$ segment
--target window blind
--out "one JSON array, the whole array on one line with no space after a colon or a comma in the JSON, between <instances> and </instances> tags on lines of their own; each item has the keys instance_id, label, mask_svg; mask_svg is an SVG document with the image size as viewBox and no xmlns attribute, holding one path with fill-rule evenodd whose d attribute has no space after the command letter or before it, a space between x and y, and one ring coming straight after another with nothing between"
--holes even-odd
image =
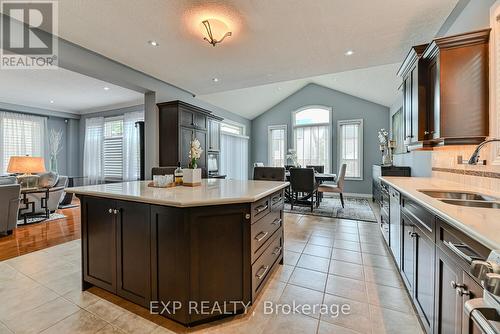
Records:
<instances>
[{"instance_id":1,"label":"window blind","mask_svg":"<svg viewBox=\"0 0 500 334\"><path fill-rule=\"evenodd\" d=\"M339 136L339 161L340 165L345 164L347 165L346 172L346 178L362 178L362 120L354 120L352 121L343 121L339 122L338 130Z\"/></svg>"}]
</instances>

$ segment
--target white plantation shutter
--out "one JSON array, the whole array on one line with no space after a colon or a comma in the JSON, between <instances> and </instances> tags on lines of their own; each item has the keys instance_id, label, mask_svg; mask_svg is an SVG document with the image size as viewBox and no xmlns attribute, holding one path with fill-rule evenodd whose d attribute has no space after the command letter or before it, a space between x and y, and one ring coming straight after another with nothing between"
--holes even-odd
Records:
<instances>
[{"instance_id":1,"label":"white plantation shutter","mask_svg":"<svg viewBox=\"0 0 500 334\"><path fill-rule=\"evenodd\" d=\"M123 120L122 116L117 118L111 118L105 119L104 128L103 156L104 160L103 164L104 168L104 176L105 180L122 180L123 176Z\"/></svg>"},{"instance_id":2,"label":"white plantation shutter","mask_svg":"<svg viewBox=\"0 0 500 334\"><path fill-rule=\"evenodd\" d=\"M274 167L283 167L286 163L286 152L287 146L286 142L287 138L287 129L286 125L279 125L275 126L268 126L268 144L269 142L268 151L268 162L269 166Z\"/></svg>"},{"instance_id":3,"label":"white plantation shutter","mask_svg":"<svg viewBox=\"0 0 500 334\"><path fill-rule=\"evenodd\" d=\"M45 157L45 139L47 120L45 117L41 117L23 114L4 112L0 112L0 137L1 143L0 147L1 169L2 174L6 173L8 164L11 156L22 156L27 155L37 157Z\"/></svg>"},{"instance_id":4,"label":"white plantation shutter","mask_svg":"<svg viewBox=\"0 0 500 334\"><path fill-rule=\"evenodd\" d=\"M338 121L338 143L339 165L340 166L345 163L347 165L345 178L353 179L362 179L363 175L362 168L363 163L362 156L363 155L362 148L362 142L363 120L350 120L346 121Z\"/></svg>"}]
</instances>

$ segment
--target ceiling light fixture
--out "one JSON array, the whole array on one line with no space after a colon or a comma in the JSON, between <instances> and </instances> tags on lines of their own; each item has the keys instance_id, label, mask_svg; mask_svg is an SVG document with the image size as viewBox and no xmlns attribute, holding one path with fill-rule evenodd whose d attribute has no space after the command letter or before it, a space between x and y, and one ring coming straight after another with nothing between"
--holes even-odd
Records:
<instances>
[{"instance_id":1,"label":"ceiling light fixture","mask_svg":"<svg viewBox=\"0 0 500 334\"><path fill-rule=\"evenodd\" d=\"M210 23L208 20L203 20L202 23L206 29L207 37L204 37L205 42L206 41L214 47L219 43L220 43L227 37L228 37L232 36L232 32L226 32L223 36L223 37L218 40L216 40L213 36L213 35Z\"/></svg>"},{"instance_id":2,"label":"ceiling light fixture","mask_svg":"<svg viewBox=\"0 0 500 334\"><path fill-rule=\"evenodd\" d=\"M50 104L54 104L54 100L50 100Z\"/></svg>"},{"instance_id":3,"label":"ceiling light fixture","mask_svg":"<svg viewBox=\"0 0 500 334\"><path fill-rule=\"evenodd\" d=\"M152 46L157 47L159 46L159 43L157 41L153 40L149 40L148 43L149 44Z\"/></svg>"},{"instance_id":4,"label":"ceiling light fixture","mask_svg":"<svg viewBox=\"0 0 500 334\"><path fill-rule=\"evenodd\" d=\"M102 88L106 91L110 90L110 88L106 86L107 87Z\"/></svg>"},{"instance_id":5,"label":"ceiling light fixture","mask_svg":"<svg viewBox=\"0 0 500 334\"><path fill-rule=\"evenodd\" d=\"M211 80L214 82L219 82L219 79L216 77Z\"/></svg>"},{"instance_id":6,"label":"ceiling light fixture","mask_svg":"<svg viewBox=\"0 0 500 334\"><path fill-rule=\"evenodd\" d=\"M345 52L345 56L350 56L354 54L354 51L353 50L349 50Z\"/></svg>"}]
</instances>

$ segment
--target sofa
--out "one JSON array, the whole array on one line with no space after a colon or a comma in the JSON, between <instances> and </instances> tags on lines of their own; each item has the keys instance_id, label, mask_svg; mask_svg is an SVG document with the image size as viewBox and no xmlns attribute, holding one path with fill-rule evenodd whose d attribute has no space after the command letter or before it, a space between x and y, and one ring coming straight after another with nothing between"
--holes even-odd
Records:
<instances>
[{"instance_id":1,"label":"sofa","mask_svg":"<svg viewBox=\"0 0 500 334\"><path fill-rule=\"evenodd\" d=\"M7 177L0 177L0 213L1 211L0 220L0 233L4 233L11 234L17 225L18 214L20 193L20 186L17 181L16 177L12 176Z\"/></svg>"}]
</instances>

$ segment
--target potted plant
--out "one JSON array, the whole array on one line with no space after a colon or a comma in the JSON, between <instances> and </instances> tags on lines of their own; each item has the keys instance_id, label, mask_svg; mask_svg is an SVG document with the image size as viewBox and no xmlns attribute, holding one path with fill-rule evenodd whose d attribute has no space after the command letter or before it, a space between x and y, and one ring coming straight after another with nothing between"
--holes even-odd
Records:
<instances>
[{"instance_id":1,"label":"potted plant","mask_svg":"<svg viewBox=\"0 0 500 334\"><path fill-rule=\"evenodd\" d=\"M200 158L203 151L201 147L200 142L195 137L191 142L189 153L188 158L189 156L189 165L187 169L183 169L183 185L190 186L197 186L201 185L201 169L197 167L197 163Z\"/></svg>"}]
</instances>

